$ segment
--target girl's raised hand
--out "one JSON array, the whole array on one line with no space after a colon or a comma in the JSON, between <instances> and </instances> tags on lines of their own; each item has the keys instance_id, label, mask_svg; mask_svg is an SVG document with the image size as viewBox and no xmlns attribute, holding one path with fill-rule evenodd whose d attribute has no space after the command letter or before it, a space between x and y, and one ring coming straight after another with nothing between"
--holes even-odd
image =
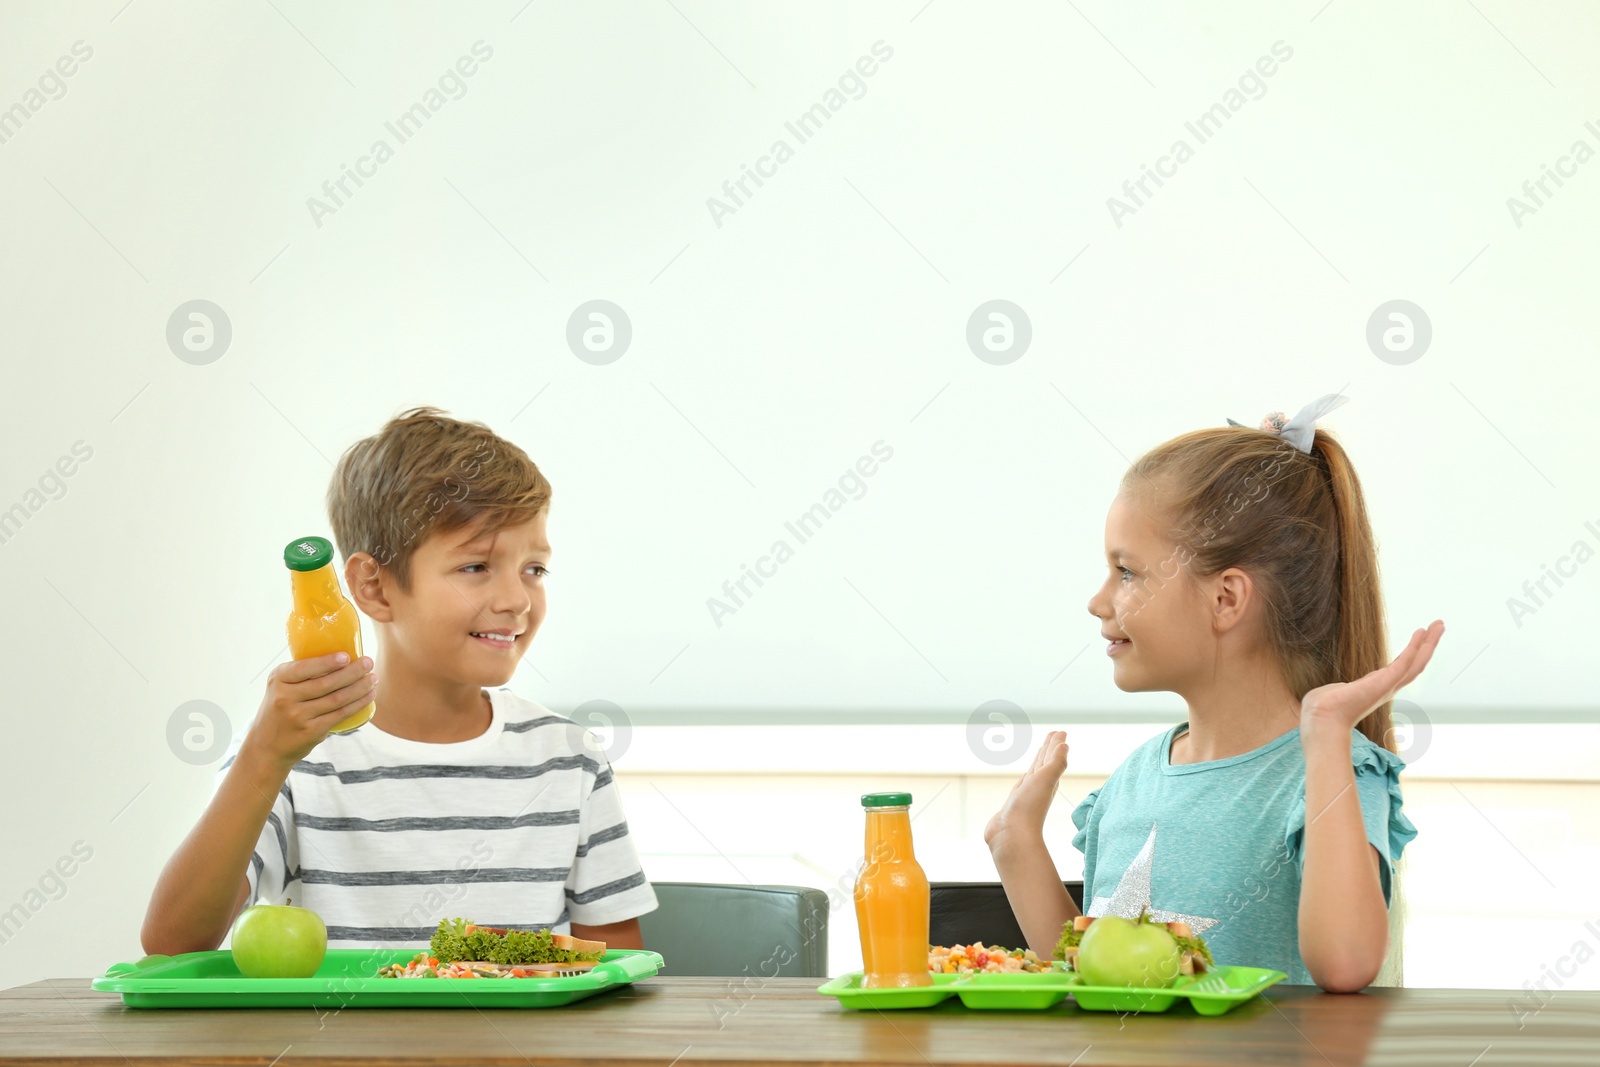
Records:
<instances>
[{"instance_id":1,"label":"girl's raised hand","mask_svg":"<svg viewBox=\"0 0 1600 1067\"><path fill-rule=\"evenodd\" d=\"M1044 821L1059 782L1067 767L1068 748L1065 731L1052 731L1046 735L1030 767L1016 783L1001 808L990 820L984 834L985 842L992 848L1000 838L1013 834L1042 839Z\"/></svg>"},{"instance_id":2,"label":"girl's raised hand","mask_svg":"<svg viewBox=\"0 0 1600 1067\"><path fill-rule=\"evenodd\" d=\"M1443 621L1435 620L1427 629L1415 631L1409 643L1392 662L1354 681L1334 683L1311 690L1303 698L1301 712L1302 735L1313 729L1331 728L1346 734L1375 709L1415 679L1427 665L1444 631Z\"/></svg>"}]
</instances>

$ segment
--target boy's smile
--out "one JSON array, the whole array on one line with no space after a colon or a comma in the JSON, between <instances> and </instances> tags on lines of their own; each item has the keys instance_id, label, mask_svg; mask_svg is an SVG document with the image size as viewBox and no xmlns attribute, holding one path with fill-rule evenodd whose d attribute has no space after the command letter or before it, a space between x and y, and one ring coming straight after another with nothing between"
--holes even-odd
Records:
<instances>
[{"instance_id":1,"label":"boy's smile","mask_svg":"<svg viewBox=\"0 0 1600 1067\"><path fill-rule=\"evenodd\" d=\"M520 632L506 629L481 632L477 631L471 632L472 637L481 642L487 647L501 651L512 649L515 645L516 638L520 636Z\"/></svg>"}]
</instances>

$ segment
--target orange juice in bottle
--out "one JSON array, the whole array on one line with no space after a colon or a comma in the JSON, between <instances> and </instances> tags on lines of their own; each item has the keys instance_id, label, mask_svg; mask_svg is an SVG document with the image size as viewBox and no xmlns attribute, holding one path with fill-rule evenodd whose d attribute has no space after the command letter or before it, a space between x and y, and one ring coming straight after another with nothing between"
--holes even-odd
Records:
<instances>
[{"instance_id":1,"label":"orange juice in bottle","mask_svg":"<svg viewBox=\"0 0 1600 1067\"><path fill-rule=\"evenodd\" d=\"M862 796L861 801L866 813L865 862L855 884L854 893L864 964L863 988L899 988L933 985L929 964L930 895L929 882L913 853L909 809L912 799L910 793L877 793Z\"/></svg>"},{"instance_id":2,"label":"orange juice in bottle","mask_svg":"<svg viewBox=\"0 0 1600 1067\"><path fill-rule=\"evenodd\" d=\"M333 545L323 537L310 536L293 541L284 549L284 560L290 572L294 607L287 619L288 644L292 657L298 660L345 651L353 663L362 656L362 642L358 610L342 593L333 564ZM374 701L332 727L331 733L342 734L352 731L369 721L375 712Z\"/></svg>"}]
</instances>

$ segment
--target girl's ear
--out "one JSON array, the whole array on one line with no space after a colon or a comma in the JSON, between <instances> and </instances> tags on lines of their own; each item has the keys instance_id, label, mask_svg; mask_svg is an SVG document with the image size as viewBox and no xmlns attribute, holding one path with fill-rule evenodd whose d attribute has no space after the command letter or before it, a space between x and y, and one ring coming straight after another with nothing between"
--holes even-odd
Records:
<instances>
[{"instance_id":1,"label":"girl's ear","mask_svg":"<svg viewBox=\"0 0 1600 1067\"><path fill-rule=\"evenodd\" d=\"M345 572L346 584L350 597L366 616L377 622L392 622L394 613L386 591L383 570L374 556L366 552L358 552L347 558Z\"/></svg>"},{"instance_id":2,"label":"girl's ear","mask_svg":"<svg viewBox=\"0 0 1600 1067\"><path fill-rule=\"evenodd\" d=\"M1255 599L1254 583L1246 572L1238 568L1228 568L1212 579L1210 591L1210 605L1214 630L1219 634L1227 632L1242 622Z\"/></svg>"}]
</instances>

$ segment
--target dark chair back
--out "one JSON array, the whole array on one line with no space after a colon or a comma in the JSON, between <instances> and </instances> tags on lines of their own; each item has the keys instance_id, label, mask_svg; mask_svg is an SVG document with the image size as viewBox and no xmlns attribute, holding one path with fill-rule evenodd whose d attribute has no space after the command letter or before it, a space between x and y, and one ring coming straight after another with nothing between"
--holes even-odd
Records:
<instances>
[{"instance_id":1,"label":"dark chair back","mask_svg":"<svg viewBox=\"0 0 1600 1067\"><path fill-rule=\"evenodd\" d=\"M1023 948L1027 944L1000 882L932 882L930 886L930 945L945 946L978 942L1008 948ZM1081 911L1083 905L1083 881L1071 881L1063 883Z\"/></svg>"},{"instance_id":2,"label":"dark chair back","mask_svg":"<svg viewBox=\"0 0 1600 1067\"><path fill-rule=\"evenodd\" d=\"M816 888L779 885L747 885L652 882L660 907L639 918L644 947L663 954L665 974L681 976L776 977L827 977L828 894Z\"/></svg>"}]
</instances>

